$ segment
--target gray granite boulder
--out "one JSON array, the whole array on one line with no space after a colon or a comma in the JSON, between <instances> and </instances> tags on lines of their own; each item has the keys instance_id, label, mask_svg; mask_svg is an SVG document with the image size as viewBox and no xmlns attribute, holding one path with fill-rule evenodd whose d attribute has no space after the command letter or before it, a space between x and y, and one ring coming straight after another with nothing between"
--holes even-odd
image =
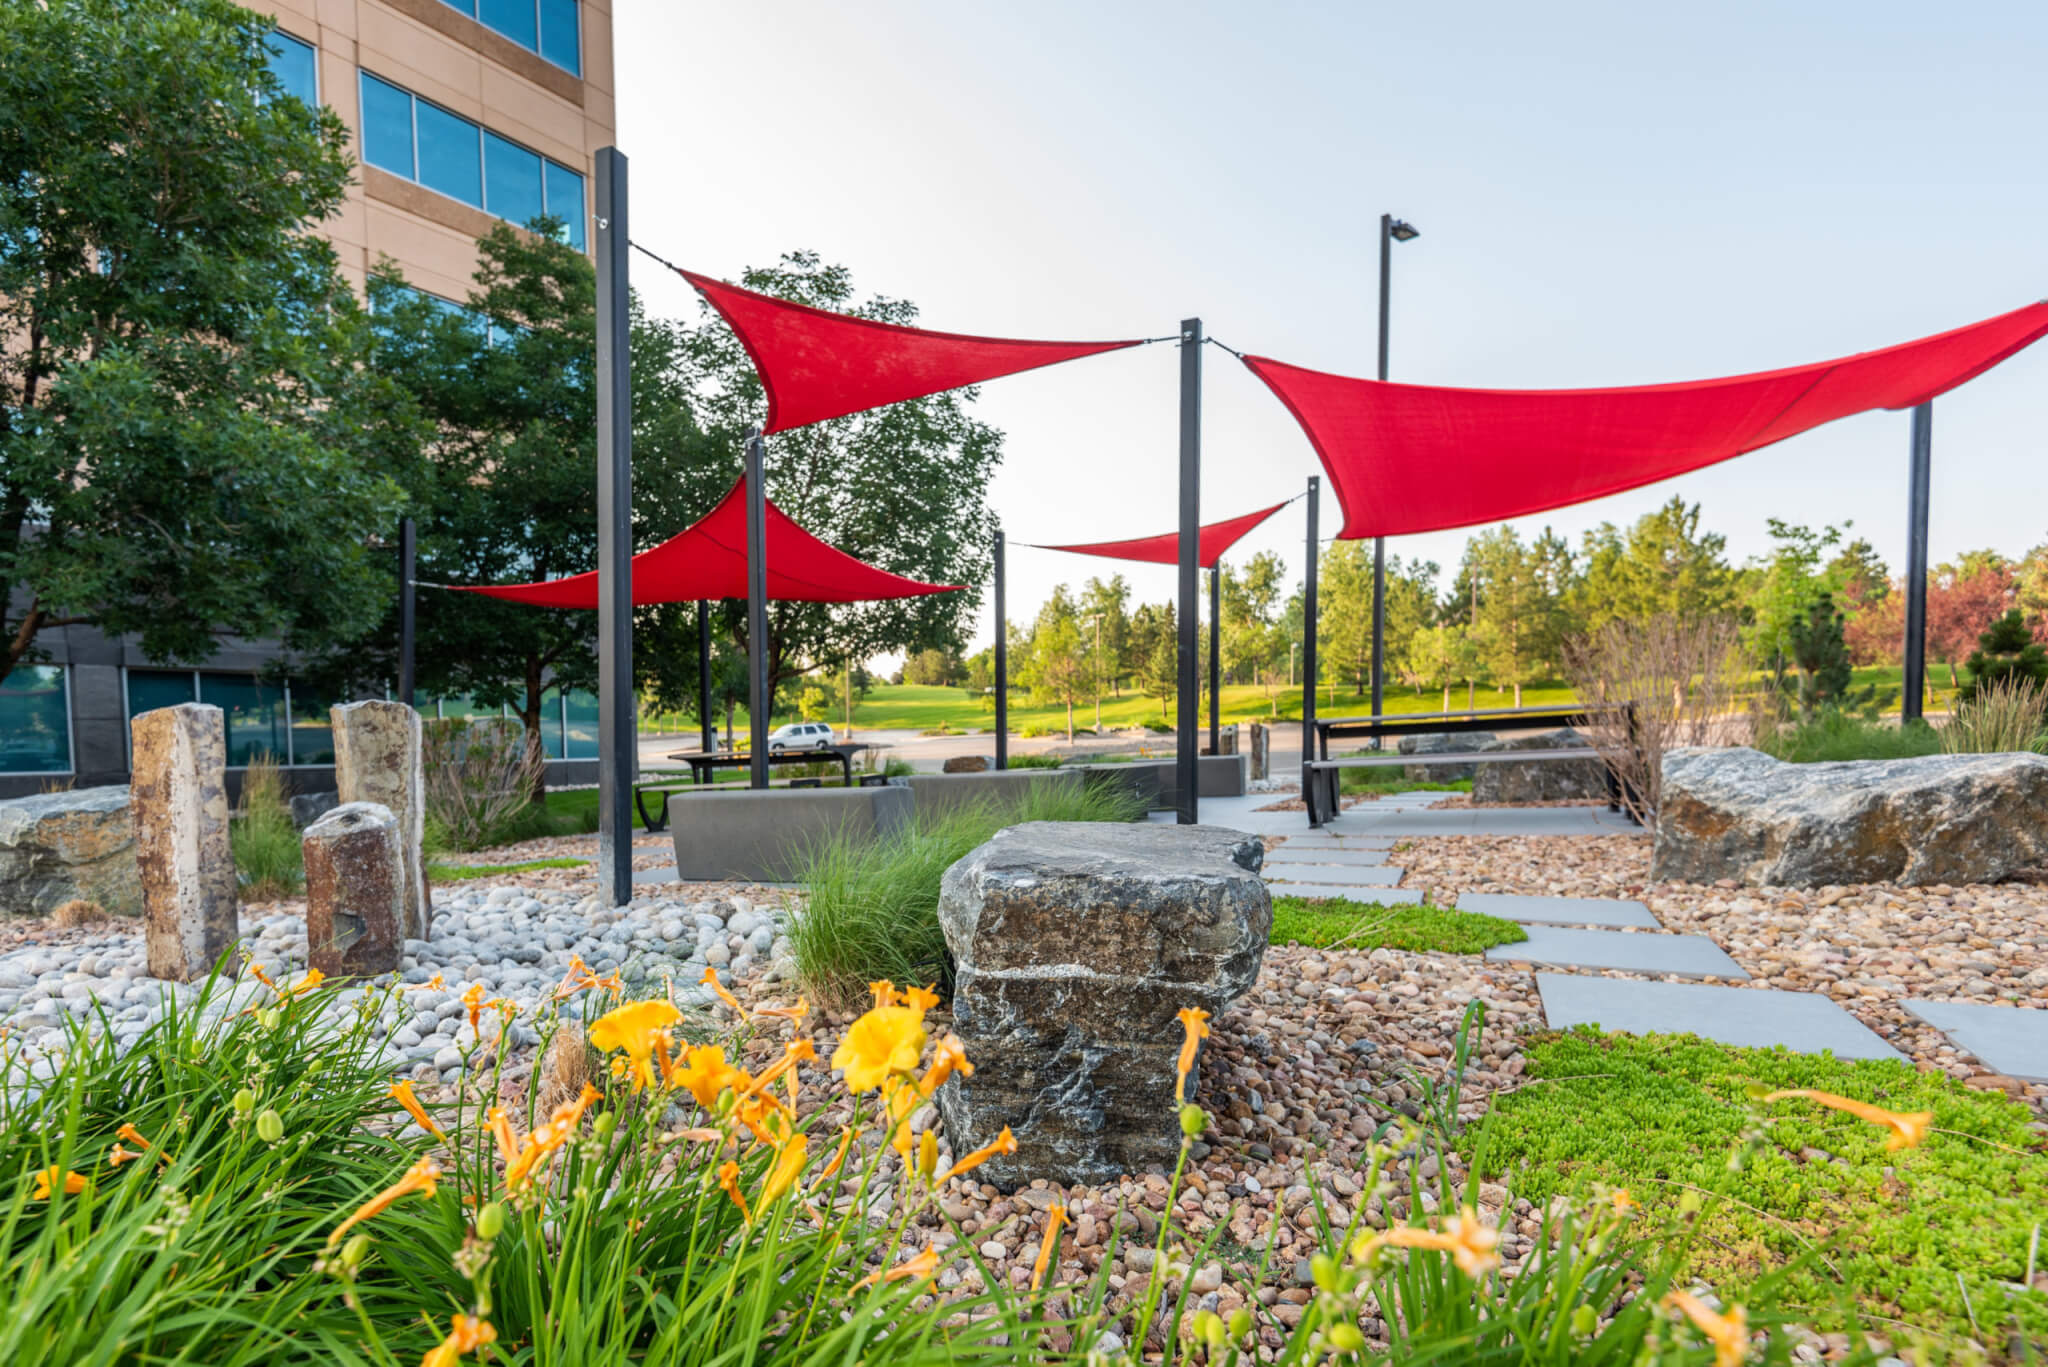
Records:
<instances>
[{"instance_id":1,"label":"gray granite boulder","mask_svg":"<svg viewBox=\"0 0 2048 1367\"><path fill-rule=\"evenodd\" d=\"M1748 884L1804 887L1886 881L1912 885L1987 883L2048 864L2048 757L2027 753L1928 756L1893 760L1788 764L1749 748L1674 749L1664 757L1652 877L1701 883L1727 878Z\"/></svg>"},{"instance_id":2,"label":"gray granite boulder","mask_svg":"<svg viewBox=\"0 0 2048 1367\"><path fill-rule=\"evenodd\" d=\"M1031 822L1004 830L946 871L938 914L956 966L953 1018L976 1072L943 1087L938 1102L956 1154L977 1148L1009 1126L1020 1149L983 1167L984 1179L1005 1188L1039 1178L1063 1184L1094 1183L1174 1162L1180 1141L1174 1098L1182 1007L1199 1007L1218 1017L1257 977L1271 928L1270 896L1259 874L1264 850L1257 837L1215 827Z\"/></svg>"},{"instance_id":3,"label":"gray granite boulder","mask_svg":"<svg viewBox=\"0 0 2048 1367\"><path fill-rule=\"evenodd\" d=\"M0 802L0 914L47 915L66 902L80 900L96 903L108 914L141 915L142 895L134 844L135 839L127 786L106 786L41 794Z\"/></svg>"},{"instance_id":4,"label":"gray granite boulder","mask_svg":"<svg viewBox=\"0 0 2048 1367\"><path fill-rule=\"evenodd\" d=\"M1491 762L1475 766L1472 801L1482 803L1524 803L1606 798L1605 766L1582 736L1570 727L1550 731L1523 733L1497 739L1489 738L1476 749L1489 752L1521 750L1586 749L1586 761Z\"/></svg>"},{"instance_id":5,"label":"gray granite boulder","mask_svg":"<svg viewBox=\"0 0 2048 1367\"><path fill-rule=\"evenodd\" d=\"M1398 741L1398 751L1404 755L1422 755L1478 751L1496 738L1490 733L1471 733L1430 733L1401 736ZM1469 763L1418 764L1404 766L1404 776L1412 782L1449 782L1473 778L1479 766Z\"/></svg>"}]
</instances>

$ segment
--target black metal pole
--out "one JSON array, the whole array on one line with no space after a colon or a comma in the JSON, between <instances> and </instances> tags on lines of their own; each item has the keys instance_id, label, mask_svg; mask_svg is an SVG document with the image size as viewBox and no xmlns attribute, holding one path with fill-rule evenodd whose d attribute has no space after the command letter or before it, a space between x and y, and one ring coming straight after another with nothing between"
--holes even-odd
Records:
<instances>
[{"instance_id":1,"label":"black metal pole","mask_svg":"<svg viewBox=\"0 0 2048 1367\"><path fill-rule=\"evenodd\" d=\"M993 681L995 703L995 769L1006 770L1008 757L1007 649L1005 537L1000 527L996 531L993 544L994 606Z\"/></svg>"},{"instance_id":2,"label":"black metal pole","mask_svg":"<svg viewBox=\"0 0 2048 1367\"><path fill-rule=\"evenodd\" d=\"M1932 401L1912 409L1909 490L1908 552L1905 573L1906 597L1902 723L1922 719L1925 675L1926 599L1931 460Z\"/></svg>"},{"instance_id":3,"label":"black metal pole","mask_svg":"<svg viewBox=\"0 0 2048 1367\"><path fill-rule=\"evenodd\" d=\"M414 705L415 692L416 610L415 588L416 568L416 525L414 519L408 517L401 520L399 553L400 567L400 646L398 700L409 706Z\"/></svg>"},{"instance_id":4,"label":"black metal pole","mask_svg":"<svg viewBox=\"0 0 2048 1367\"><path fill-rule=\"evenodd\" d=\"M1221 603L1220 579L1222 566L1220 559L1210 571L1210 639L1208 669L1211 700L1209 754L1220 754L1220 720L1221 674L1220 665Z\"/></svg>"},{"instance_id":5,"label":"black metal pole","mask_svg":"<svg viewBox=\"0 0 2048 1367\"><path fill-rule=\"evenodd\" d=\"M713 714L713 693L711 671L711 632L709 602L700 599L696 604L700 679L699 698L700 722L700 748L706 755L716 751L716 729Z\"/></svg>"},{"instance_id":6,"label":"black metal pole","mask_svg":"<svg viewBox=\"0 0 2048 1367\"><path fill-rule=\"evenodd\" d=\"M1376 720L1382 713L1384 673L1383 669L1385 604L1384 537L1375 537L1373 557L1372 636L1370 669L1371 711ZM1380 226L1380 271L1377 378L1383 383L1389 378L1391 232L1392 215L1382 214ZM1379 739L1374 737L1374 749L1379 748Z\"/></svg>"},{"instance_id":7,"label":"black metal pole","mask_svg":"<svg viewBox=\"0 0 2048 1367\"><path fill-rule=\"evenodd\" d=\"M1319 758L1316 741L1316 699L1318 614L1319 530L1319 476L1310 476L1307 481L1306 504L1306 568L1305 572L1302 657L1303 707L1302 761ZM1304 770L1304 793L1307 774Z\"/></svg>"},{"instance_id":8,"label":"black metal pole","mask_svg":"<svg viewBox=\"0 0 2048 1367\"><path fill-rule=\"evenodd\" d=\"M758 427L748 430L745 452L745 475L747 488L749 713L750 727L750 787L760 790L769 787L768 735L772 700L769 676L765 528L764 442Z\"/></svg>"},{"instance_id":9,"label":"black metal pole","mask_svg":"<svg viewBox=\"0 0 2048 1367\"><path fill-rule=\"evenodd\" d=\"M596 153L596 309L597 438L599 725L599 829L598 886L611 905L624 905L632 898L632 790L636 759L632 658L631 411L629 328L629 251L627 159L613 146Z\"/></svg>"},{"instance_id":10,"label":"black metal pole","mask_svg":"<svg viewBox=\"0 0 2048 1367\"><path fill-rule=\"evenodd\" d=\"M1198 630L1200 588L1199 577L1201 366L1204 327L1200 318L1190 318L1180 324L1180 507L1178 579L1177 740L1176 763L1178 823L1191 825L1199 820L1199 765L1198 760L1200 668Z\"/></svg>"}]
</instances>

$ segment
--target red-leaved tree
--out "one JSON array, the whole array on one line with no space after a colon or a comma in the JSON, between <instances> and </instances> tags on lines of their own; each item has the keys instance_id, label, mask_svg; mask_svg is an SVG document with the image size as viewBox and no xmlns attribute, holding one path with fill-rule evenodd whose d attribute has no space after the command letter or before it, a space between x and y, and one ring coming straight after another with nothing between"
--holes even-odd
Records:
<instances>
[{"instance_id":1,"label":"red-leaved tree","mask_svg":"<svg viewBox=\"0 0 2048 1367\"><path fill-rule=\"evenodd\" d=\"M1959 565L1943 565L1930 572L1927 591L1926 654L1946 665L1951 688L1959 685L1955 665L1975 648L1979 634L2012 606L2016 583L2012 567L1998 558L1972 556ZM1902 585L1895 584L1892 592L1854 612L1844 632L1854 661L1859 664L1894 663L1903 657L1905 597Z\"/></svg>"}]
</instances>

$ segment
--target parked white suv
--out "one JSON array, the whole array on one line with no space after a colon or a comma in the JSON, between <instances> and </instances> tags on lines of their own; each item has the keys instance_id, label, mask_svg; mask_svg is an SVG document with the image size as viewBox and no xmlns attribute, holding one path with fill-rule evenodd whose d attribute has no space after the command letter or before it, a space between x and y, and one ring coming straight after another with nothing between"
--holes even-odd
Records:
<instances>
[{"instance_id":1,"label":"parked white suv","mask_svg":"<svg viewBox=\"0 0 2048 1367\"><path fill-rule=\"evenodd\" d=\"M833 744L833 729L828 723L791 723L776 728L769 737L769 748L772 753L790 750L829 750Z\"/></svg>"}]
</instances>

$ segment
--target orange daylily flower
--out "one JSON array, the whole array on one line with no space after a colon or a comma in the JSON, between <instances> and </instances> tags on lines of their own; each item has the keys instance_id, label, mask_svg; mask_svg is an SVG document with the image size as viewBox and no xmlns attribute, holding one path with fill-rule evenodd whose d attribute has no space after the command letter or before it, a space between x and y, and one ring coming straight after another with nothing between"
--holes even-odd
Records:
<instances>
[{"instance_id":1,"label":"orange daylily flower","mask_svg":"<svg viewBox=\"0 0 2048 1367\"><path fill-rule=\"evenodd\" d=\"M1184 1037L1177 1063L1176 1104L1184 1104L1186 1081L1193 1068L1200 1042L1211 1034L1207 1024L1209 1013L1202 1008L1181 1008L1177 1014L1184 1027Z\"/></svg>"},{"instance_id":2,"label":"orange daylily flower","mask_svg":"<svg viewBox=\"0 0 2048 1367\"><path fill-rule=\"evenodd\" d=\"M1747 1357L1749 1345L1746 1311L1739 1305L1731 1307L1725 1314L1716 1312L1698 1298L1685 1291L1674 1290L1667 1293L1662 1302L1666 1307L1680 1311L1715 1347L1715 1367L1738 1367Z\"/></svg>"},{"instance_id":3,"label":"orange daylily flower","mask_svg":"<svg viewBox=\"0 0 2048 1367\"><path fill-rule=\"evenodd\" d=\"M771 1006L756 1007L753 1013L756 1017L765 1017L786 1019L799 1024L807 1015L810 1009L807 1000L800 997L793 1007Z\"/></svg>"},{"instance_id":4,"label":"orange daylily flower","mask_svg":"<svg viewBox=\"0 0 2048 1367\"><path fill-rule=\"evenodd\" d=\"M1931 1112L1900 1113L1840 1095L1811 1089L1791 1089L1770 1092L1761 1099L1767 1103L1789 1098L1803 1098L1852 1115L1869 1123L1890 1129L1892 1133L1886 1144L1887 1152L1916 1146L1925 1140L1935 1118Z\"/></svg>"},{"instance_id":5,"label":"orange daylily flower","mask_svg":"<svg viewBox=\"0 0 2048 1367\"><path fill-rule=\"evenodd\" d=\"M853 1136L853 1130L850 1125L843 1127L839 1143L831 1159L814 1179L810 1189L816 1191L839 1172L849 1151Z\"/></svg>"},{"instance_id":6,"label":"orange daylily flower","mask_svg":"<svg viewBox=\"0 0 2048 1367\"><path fill-rule=\"evenodd\" d=\"M450 1330L443 1342L427 1352L421 1360L421 1367L454 1367L463 1355L496 1341L497 1334L493 1326L480 1318L469 1317L458 1313L452 1316Z\"/></svg>"},{"instance_id":7,"label":"orange daylily flower","mask_svg":"<svg viewBox=\"0 0 2048 1367\"><path fill-rule=\"evenodd\" d=\"M586 1107L601 1095L595 1088L586 1083L579 1096L556 1107L549 1120L535 1128L521 1147L519 1153L507 1166L506 1181L507 1190L515 1192L524 1186L544 1159L564 1146L572 1138Z\"/></svg>"},{"instance_id":8,"label":"orange daylily flower","mask_svg":"<svg viewBox=\"0 0 2048 1367\"><path fill-rule=\"evenodd\" d=\"M426 982L414 985L406 990L419 991L446 991L445 979L441 973L435 972Z\"/></svg>"},{"instance_id":9,"label":"orange daylily flower","mask_svg":"<svg viewBox=\"0 0 2048 1367\"><path fill-rule=\"evenodd\" d=\"M422 1129L438 1138L445 1139L445 1132L424 1108L415 1096L412 1081L408 1079L395 1082L389 1089L389 1095L394 1099L409 1113Z\"/></svg>"},{"instance_id":10,"label":"orange daylily flower","mask_svg":"<svg viewBox=\"0 0 2048 1367\"><path fill-rule=\"evenodd\" d=\"M108 1162L110 1166L117 1168L126 1162L142 1158L144 1154L127 1149L118 1142L111 1147L108 1153Z\"/></svg>"},{"instance_id":11,"label":"orange daylily flower","mask_svg":"<svg viewBox=\"0 0 2048 1367\"><path fill-rule=\"evenodd\" d=\"M564 1000L578 992L597 986L599 981L579 955L572 954L564 977L553 994L554 1000Z\"/></svg>"},{"instance_id":12,"label":"orange daylily flower","mask_svg":"<svg viewBox=\"0 0 2048 1367\"><path fill-rule=\"evenodd\" d=\"M485 988L480 981L472 984L461 996L460 1000L468 1009L468 1019L473 1031L477 1030L481 1013L485 1000Z\"/></svg>"},{"instance_id":13,"label":"orange daylily flower","mask_svg":"<svg viewBox=\"0 0 2048 1367\"><path fill-rule=\"evenodd\" d=\"M718 1171L718 1181L728 1196L740 1211L744 1220L751 1224L753 1218L738 1184L739 1169L736 1162L728 1160L722 1164Z\"/></svg>"},{"instance_id":14,"label":"orange daylily flower","mask_svg":"<svg viewBox=\"0 0 2048 1367\"><path fill-rule=\"evenodd\" d=\"M734 1109L734 1115L759 1143L778 1147L793 1129L792 1122L793 1118L775 1097L763 1094L742 1097Z\"/></svg>"},{"instance_id":15,"label":"orange daylily flower","mask_svg":"<svg viewBox=\"0 0 2048 1367\"><path fill-rule=\"evenodd\" d=\"M1001 1155L1011 1155L1017 1152L1017 1143L1009 1127L1004 1126L995 1140L970 1153L956 1162L936 1180L942 1184L979 1166L994 1157Z\"/></svg>"},{"instance_id":16,"label":"orange daylily flower","mask_svg":"<svg viewBox=\"0 0 2048 1367\"><path fill-rule=\"evenodd\" d=\"M31 1194L32 1200L47 1200L51 1198L54 1189L61 1184L62 1190L69 1195L80 1194L88 1189L90 1183L83 1175L53 1166L34 1173L34 1188Z\"/></svg>"},{"instance_id":17,"label":"orange daylily flower","mask_svg":"<svg viewBox=\"0 0 2048 1367\"><path fill-rule=\"evenodd\" d=\"M1357 1257L1366 1258L1382 1246L1432 1250L1449 1253L1462 1273L1476 1279L1499 1265L1499 1233L1482 1224L1470 1207L1446 1220L1442 1232L1407 1226L1398 1226L1361 1240L1356 1247Z\"/></svg>"},{"instance_id":18,"label":"orange daylily flower","mask_svg":"<svg viewBox=\"0 0 2048 1367\"><path fill-rule=\"evenodd\" d=\"M707 965L699 982L708 988L744 1021L748 1018L748 1014L734 995L721 984L718 978L716 968Z\"/></svg>"},{"instance_id":19,"label":"orange daylily flower","mask_svg":"<svg viewBox=\"0 0 2048 1367\"><path fill-rule=\"evenodd\" d=\"M721 1093L728 1089L740 1090L751 1086L752 1079L745 1071L729 1065L720 1046L690 1046L686 1052L686 1063L677 1076L678 1084L688 1090L701 1107L708 1111L714 1109Z\"/></svg>"},{"instance_id":20,"label":"orange daylily flower","mask_svg":"<svg viewBox=\"0 0 2048 1367\"><path fill-rule=\"evenodd\" d=\"M907 1075L917 1070L926 1040L922 1012L904 1006L888 1005L873 1008L851 1024L831 1059L832 1068L844 1071L846 1087L857 1094L875 1089L890 1075Z\"/></svg>"},{"instance_id":21,"label":"orange daylily flower","mask_svg":"<svg viewBox=\"0 0 2048 1367\"><path fill-rule=\"evenodd\" d=\"M881 1283L909 1280L923 1280L932 1276L938 1267L938 1252L934 1249L927 1247L902 1263L890 1268L877 1270L855 1283L855 1290Z\"/></svg>"},{"instance_id":22,"label":"orange daylily flower","mask_svg":"<svg viewBox=\"0 0 2048 1367\"><path fill-rule=\"evenodd\" d=\"M245 956L245 965L251 974L265 986L271 989L274 993L278 991L276 984L257 961L252 956Z\"/></svg>"},{"instance_id":23,"label":"orange daylily flower","mask_svg":"<svg viewBox=\"0 0 2048 1367\"><path fill-rule=\"evenodd\" d=\"M885 1008L901 1004L901 999L893 983L887 980L876 980L868 985L876 1008Z\"/></svg>"},{"instance_id":24,"label":"orange daylily flower","mask_svg":"<svg viewBox=\"0 0 2048 1367\"><path fill-rule=\"evenodd\" d=\"M503 1106L494 1106L488 1113L487 1126L495 1141L501 1158L509 1165L517 1159L519 1148L507 1111Z\"/></svg>"},{"instance_id":25,"label":"orange daylily flower","mask_svg":"<svg viewBox=\"0 0 2048 1367\"><path fill-rule=\"evenodd\" d=\"M940 999L932 987L921 987L912 986L904 989L901 995L902 1003L921 1014L938 1007Z\"/></svg>"},{"instance_id":26,"label":"orange daylily flower","mask_svg":"<svg viewBox=\"0 0 2048 1367\"><path fill-rule=\"evenodd\" d=\"M588 1027L586 1038L591 1045L601 1050L622 1050L629 1060L634 1092L641 1091L653 1081L652 1057L655 1032L668 1030L681 1020L681 1013L670 1003L663 1001L645 1001L623 1005L604 1015Z\"/></svg>"},{"instance_id":27,"label":"orange daylily flower","mask_svg":"<svg viewBox=\"0 0 2048 1367\"><path fill-rule=\"evenodd\" d=\"M718 1130L698 1127L692 1127L671 1132L667 1137L671 1139L701 1143L721 1143L726 1136Z\"/></svg>"},{"instance_id":28,"label":"orange daylily flower","mask_svg":"<svg viewBox=\"0 0 2048 1367\"><path fill-rule=\"evenodd\" d=\"M781 1076L794 1070L800 1062L807 1061L815 1063L818 1057L811 1039L799 1038L786 1045L784 1054L755 1077L742 1092L742 1096L760 1093Z\"/></svg>"},{"instance_id":29,"label":"orange daylily flower","mask_svg":"<svg viewBox=\"0 0 2048 1367\"><path fill-rule=\"evenodd\" d=\"M918 1085L918 1091L928 1099L934 1095L939 1087L956 1071L964 1078L973 1077L974 1069L966 1054L964 1044L956 1034L948 1033L937 1042L933 1050L933 1062Z\"/></svg>"},{"instance_id":30,"label":"orange daylily flower","mask_svg":"<svg viewBox=\"0 0 2048 1367\"><path fill-rule=\"evenodd\" d=\"M433 1159L424 1159L414 1165L396 1182L368 1200L330 1232L325 1244L330 1248L336 1245L351 1227L374 1216L407 1195L416 1191L431 1199L442 1170Z\"/></svg>"},{"instance_id":31,"label":"orange daylily flower","mask_svg":"<svg viewBox=\"0 0 2048 1367\"><path fill-rule=\"evenodd\" d=\"M789 1190L801 1173L807 1158L808 1136L796 1132L783 1141L757 1200L757 1210L766 1209Z\"/></svg>"},{"instance_id":32,"label":"orange daylily flower","mask_svg":"<svg viewBox=\"0 0 2048 1367\"><path fill-rule=\"evenodd\" d=\"M1619 1216L1626 1216L1631 1210L1640 1209L1640 1204L1626 1188L1616 1188L1609 1197L1614 1213Z\"/></svg>"},{"instance_id":33,"label":"orange daylily flower","mask_svg":"<svg viewBox=\"0 0 2048 1367\"><path fill-rule=\"evenodd\" d=\"M117 1139L136 1145L138 1150L155 1152L160 1162L167 1164L171 1161L169 1155L140 1132L132 1123L124 1122L116 1130ZM141 1157L140 1152L130 1156Z\"/></svg>"},{"instance_id":34,"label":"orange daylily flower","mask_svg":"<svg viewBox=\"0 0 2048 1367\"><path fill-rule=\"evenodd\" d=\"M1039 1289L1052 1260L1060 1230L1067 1220L1065 1202L1055 1202L1050 1209L1047 1228L1034 1263L1029 1286L1034 1291Z\"/></svg>"},{"instance_id":35,"label":"orange daylily flower","mask_svg":"<svg viewBox=\"0 0 2048 1367\"><path fill-rule=\"evenodd\" d=\"M288 998L302 996L319 988L324 981L326 974L317 968L309 968L302 979L281 994Z\"/></svg>"}]
</instances>

